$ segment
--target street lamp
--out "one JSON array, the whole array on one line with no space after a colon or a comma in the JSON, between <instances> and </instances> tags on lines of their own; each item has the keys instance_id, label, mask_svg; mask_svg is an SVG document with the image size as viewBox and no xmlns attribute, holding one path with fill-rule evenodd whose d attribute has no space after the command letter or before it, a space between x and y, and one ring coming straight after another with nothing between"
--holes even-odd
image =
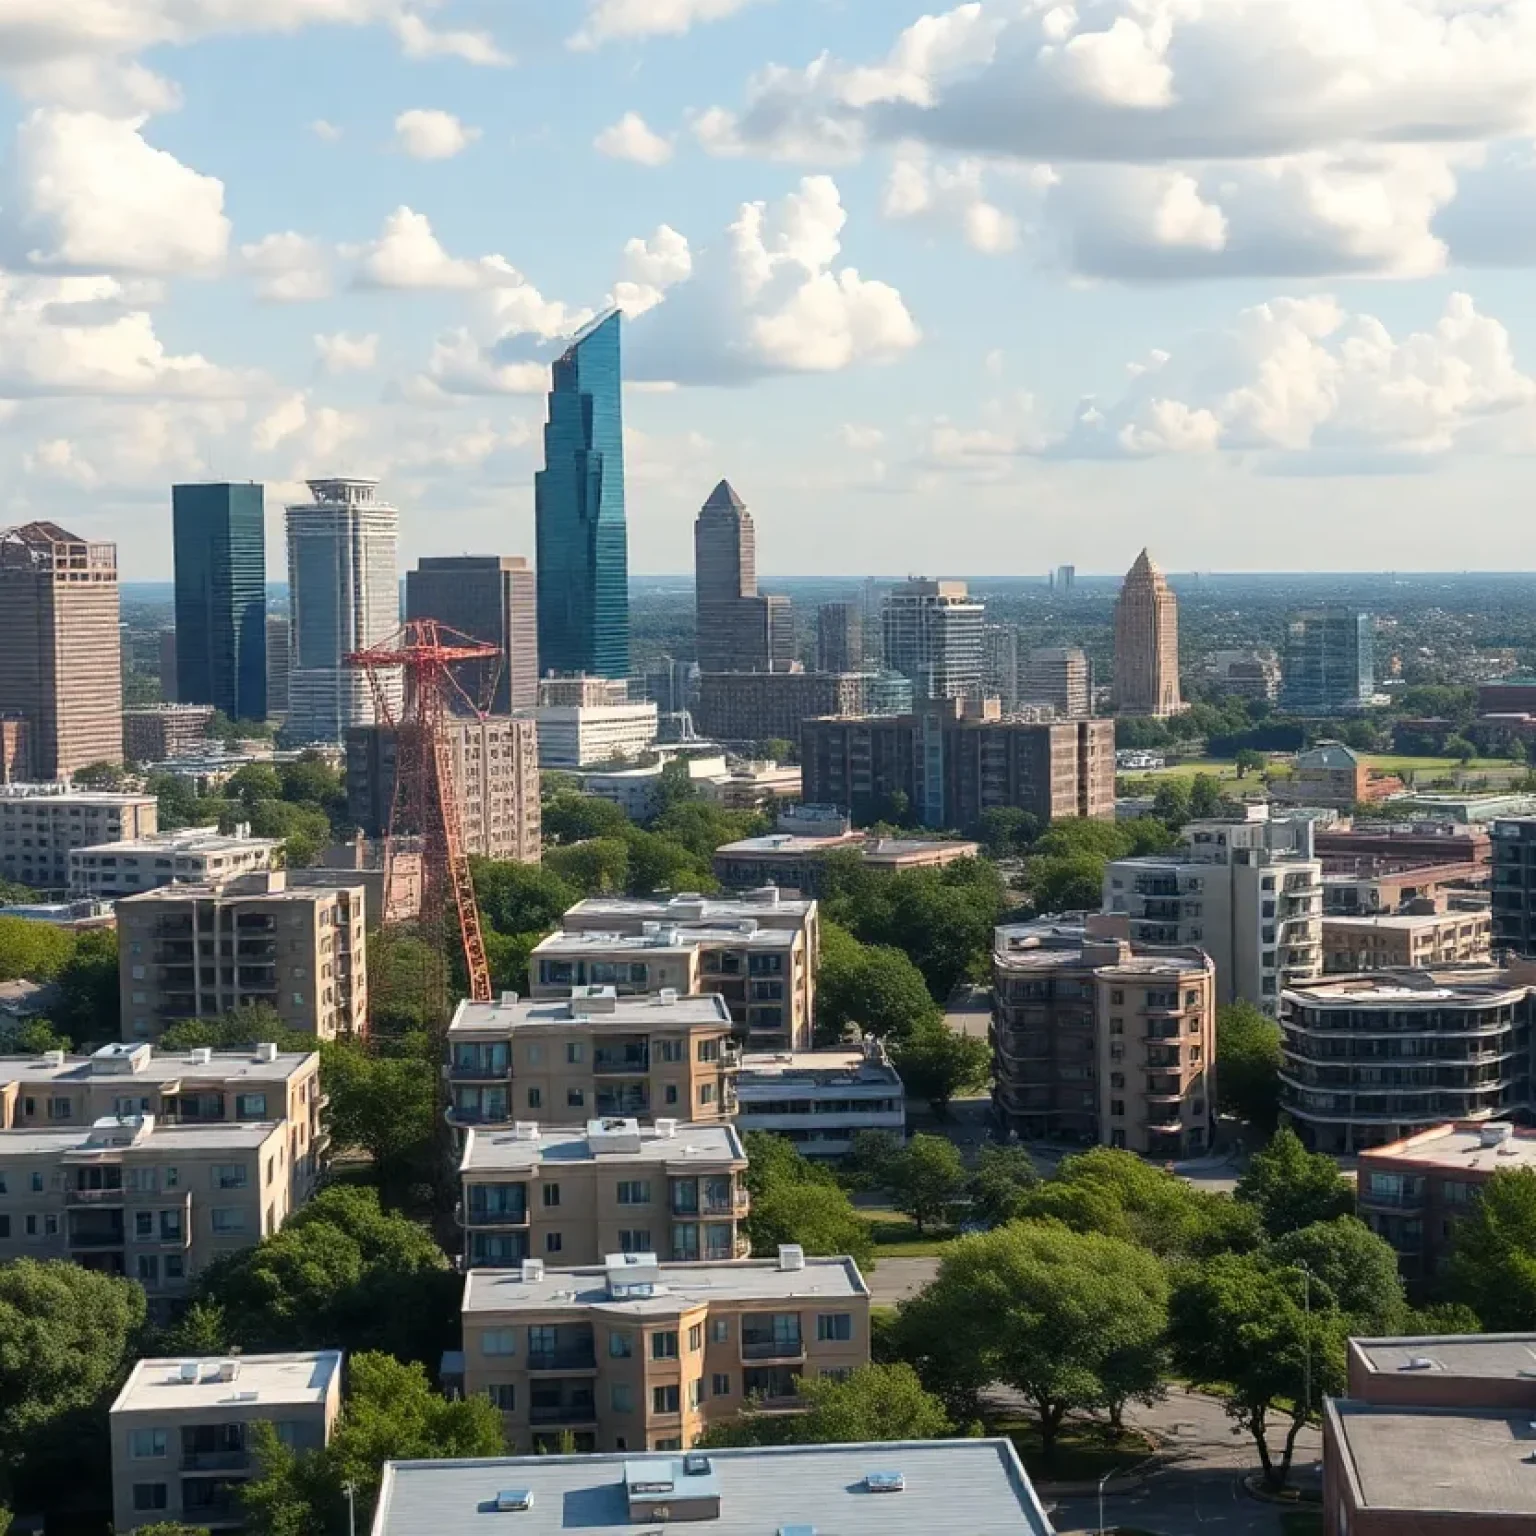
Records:
<instances>
[{"instance_id":1,"label":"street lamp","mask_svg":"<svg viewBox=\"0 0 1536 1536\"><path fill-rule=\"evenodd\" d=\"M1114 1475L1113 1469L1103 1475L1098 1483L1098 1536L1105 1536L1104 1507L1104 1494L1106 1482Z\"/></svg>"},{"instance_id":2,"label":"street lamp","mask_svg":"<svg viewBox=\"0 0 1536 1536\"><path fill-rule=\"evenodd\" d=\"M1290 1266L1302 1275L1304 1284L1305 1349L1304 1366L1303 1422L1310 1419L1310 1407L1312 1364L1312 1343L1310 1325L1310 1287L1313 1276L1307 1265L1302 1262L1297 1262Z\"/></svg>"},{"instance_id":3,"label":"street lamp","mask_svg":"<svg viewBox=\"0 0 1536 1536\"><path fill-rule=\"evenodd\" d=\"M342 1486L347 1497L349 1517L349 1536L356 1536L355 1509L355 1485L352 1481L348 1481Z\"/></svg>"}]
</instances>

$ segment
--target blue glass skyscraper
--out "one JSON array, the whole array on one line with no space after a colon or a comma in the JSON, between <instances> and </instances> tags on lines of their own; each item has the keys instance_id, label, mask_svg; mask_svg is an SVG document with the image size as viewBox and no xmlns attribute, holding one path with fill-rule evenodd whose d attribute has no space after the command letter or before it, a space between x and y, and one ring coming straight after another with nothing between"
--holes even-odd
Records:
<instances>
[{"instance_id":1,"label":"blue glass skyscraper","mask_svg":"<svg viewBox=\"0 0 1536 1536\"><path fill-rule=\"evenodd\" d=\"M212 704L231 719L265 720L267 713L264 489L260 484L183 484L173 487L173 533L175 580L175 625L178 703Z\"/></svg>"},{"instance_id":2,"label":"blue glass skyscraper","mask_svg":"<svg viewBox=\"0 0 1536 1536\"><path fill-rule=\"evenodd\" d=\"M620 313L614 310L582 331L553 365L544 438L545 468L535 476L538 650L540 671L626 678L629 671L629 626L621 397Z\"/></svg>"}]
</instances>

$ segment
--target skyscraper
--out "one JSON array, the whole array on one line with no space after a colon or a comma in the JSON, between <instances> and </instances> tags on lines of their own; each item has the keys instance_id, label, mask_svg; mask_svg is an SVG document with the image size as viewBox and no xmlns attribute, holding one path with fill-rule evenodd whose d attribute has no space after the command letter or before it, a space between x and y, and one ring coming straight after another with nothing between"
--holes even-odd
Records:
<instances>
[{"instance_id":1,"label":"skyscraper","mask_svg":"<svg viewBox=\"0 0 1536 1536\"><path fill-rule=\"evenodd\" d=\"M1016 711L1019 701L1018 631L1014 625L987 624L983 632L983 687L985 695L997 697L1005 714Z\"/></svg>"},{"instance_id":2,"label":"skyscraper","mask_svg":"<svg viewBox=\"0 0 1536 1536\"><path fill-rule=\"evenodd\" d=\"M629 626L621 394L620 312L614 310L580 333L553 365L544 438L545 466L535 477L538 653L540 673L580 673L626 679L629 668Z\"/></svg>"},{"instance_id":3,"label":"skyscraper","mask_svg":"<svg viewBox=\"0 0 1536 1536\"><path fill-rule=\"evenodd\" d=\"M976 698L982 695L984 604L969 597L965 582L914 578L892 589L883 602L882 617L885 665L911 679L916 698Z\"/></svg>"},{"instance_id":4,"label":"skyscraper","mask_svg":"<svg viewBox=\"0 0 1536 1536\"><path fill-rule=\"evenodd\" d=\"M345 655L384 642L399 627L399 589L396 571L398 511L376 497L376 480L340 478L308 481L313 501L287 507L290 602L290 661L288 710L284 735L291 742L340 742L350 727L375 723L375 705L369 678L361 671L345 666ZM398 673L383 680L393 709L399 709L402 683Z\"/></svg>"},{"instance_id":5,"label":"skyscraper","mask_svg":"<svg viewBox=\"0 0 1536 1536\"><path fill-rule=\"evenodd\" d=\"M1164 577L1144 548L1127 575L1115 608L1114 695L1116 711L1123 714L1165 717L1183 711L1179 682L1177 600Z\"/></svg>"},{"instance_id":6,"label":"skyscraper","mask_svg":"<svg viewBox=\"0 0 1536 1536\"><path fill-rule=\"evenodd\" d=\"M1371 615L1342 605L1326 604L1296 613L1287 624L1280 706L1286 713L1323 716L1357 712L1367 706L1374 694L1374 627Z\"/></svg>"},{"instance_id":7,"label":"skyscraper","mask_svg":"<svg viewBox=\"0 0 1536 1536\"><path fill-rule=\"evenodd\" d=\"M1092 686L1090 663L1084 652L1078 647L1050 647L1031 650L1021 670L1020 698L1023 703L1050 703L1061 718L1080 718L1091 714Z\"/></svg>"},{"instance_id":8,"label":"skyscraper","mask_svg":"<svg viewBox=\"0 0 1536 1536\"><path fill-rule=\"evenodd\" d=\"M183 703L212 705L232 720L267 719L265 549L264 488L259 484L180 484L173 488L173 539L175 574L176 700Z\"/></svg>"},{"instance_id":9,"label":"skyscraper","mask_svg":"<svg viewBox=\"0 0 1536 1536\"><path fill-rule=\"evenodd\" d=\"M32 772L41 780L61 779L94 762L122 760L122 699L120 613L115 544L84 541L53 523L37 522L0 532L0 713L25 717Z\"/></svg>"},{"instance_id":10,"label":"skyscraper","mask_svg":"<svg viewBox=\"0 0 1536 1536\"><path fill-rule=\"evenodd\" d=\"M859 602L835 602L819 605L817 617L817 670L824 672L856 672L864 668L862 606Z\"/></svg>"},{"instance_id":11,"label":"skyscraper","mask_svg":"<svg viewBox=\"0 0 1536 1536\"><path fill-rule=\"evenodd\" d=\"M290 621L286 616L268 615L266 623L268 719L285 719L287 714L290 661Z\"/></svg>"},{"instance_id":12,"label":"skyscraper","mask_svg":"<svg viewBox=\"0 0 1536 1536\"><path fill-rule=\"evenodd\" d=\"M720 481L704 504L695 523L696 649L701 673L765 671L794 660L792 618L788 598L758 594L754 522L750 512L727 480Z\"/></svg>"},{"instance_id":13,"label":"skyscraper","mask_svg":"<svg viewBox=\"0 0 1536 1536\"><path fill-rule=\"evenodd\" d=\"M459 683L478 707L496 716L539 705L535 575L524 556L423 557L406 577L406 619L433 619L502 651L497 661L464 663L457 671Z\"/></svg>"}]
</instances>

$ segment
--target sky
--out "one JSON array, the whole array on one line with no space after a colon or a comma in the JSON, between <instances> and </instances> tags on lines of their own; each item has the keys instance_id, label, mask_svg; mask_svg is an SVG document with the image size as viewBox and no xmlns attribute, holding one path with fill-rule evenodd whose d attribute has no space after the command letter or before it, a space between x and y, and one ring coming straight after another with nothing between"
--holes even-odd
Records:
<instances>
[{"instance_id":1,"label":"sky","mask_svg":"<svg viewBox=\"0 0 1536 1536\"><path fill-rule=\"evenodd\" d=\"M755 512L760 569L778 575L1024 575L1069 562L1086 571L1123 571L1146 544L1166 569L1536 570L1536 0L976 0L947 9L880 0L0 0L0 524L46 516L87 537L116 539L126 580L169 577L169 485L187 479L258 479L268 486L269 575L282 578L282 510L309 476L374 475L401 512L401 568L424 553L530 553L549 360L575 328L614 304L624 310L626 462L632 572L688 571L695 511L723 475Z\"/></svg>"}]
</instances>

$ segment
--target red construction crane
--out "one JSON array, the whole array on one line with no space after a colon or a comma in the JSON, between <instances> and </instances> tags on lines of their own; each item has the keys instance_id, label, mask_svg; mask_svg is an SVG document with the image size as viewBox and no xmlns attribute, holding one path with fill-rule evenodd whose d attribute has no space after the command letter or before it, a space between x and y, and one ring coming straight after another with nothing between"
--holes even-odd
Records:
<instances>
[{"instance_id":1,"label":"red construction crane","mask_svg":"<svg viewBox=\"0 0 1536 1536\"><path fill-rule=\"evenodd\" d=\"M491 1001L489 968L464 845L451 753L445 726L451 700L458 698L480 719L485 711L463 690L452 669L461 662L499 659L501 651L430 619L408 621L383 644L345 656L346 664L366 671L374 694L377 723L393 728L395 743L395 780L385 855L385 890L392 891L394 853L402 838L419 837L421 845L422 929L429 942L447 942L445 918L451 905L465 961L469 996L476 1001ZM399 672L404 676L404 703L398 714L383 680Z\"/></svg>"}]
</instances>

